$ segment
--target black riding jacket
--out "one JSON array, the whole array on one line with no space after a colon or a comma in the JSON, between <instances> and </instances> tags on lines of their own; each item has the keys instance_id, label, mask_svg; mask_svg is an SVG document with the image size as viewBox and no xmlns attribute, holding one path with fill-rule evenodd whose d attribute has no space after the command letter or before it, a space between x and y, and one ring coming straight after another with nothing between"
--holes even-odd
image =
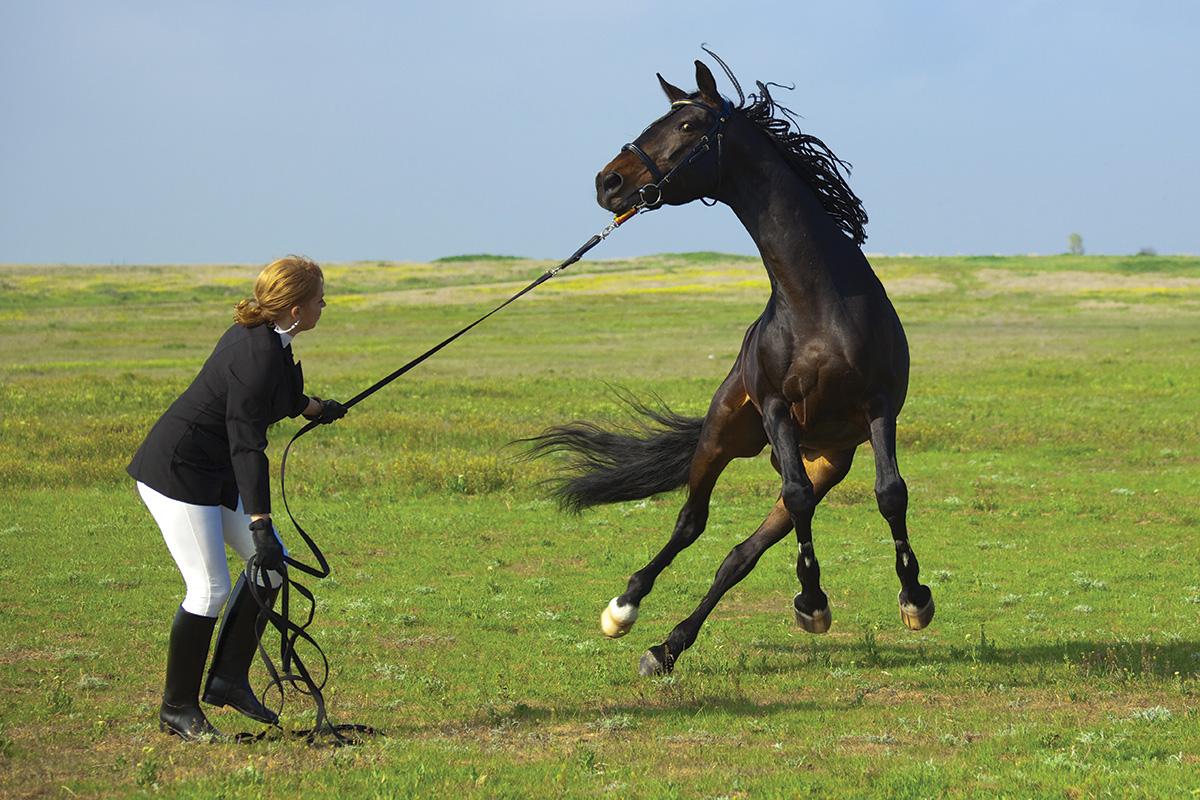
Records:
<instances>
[{"instance_id":1,"label":"black riding jacket","mask_svg":"<svg viewBox=\"0 0 1200 800\"><path fill-rule=\"evenodd\" d=\"M236 324L226 331L192 383L154 425L126 469L131 476L169 498L198 505L222 505L236 510L239 494L246 514L270 513L269 466L265 452L267 427L285 417L299 416L310 400L303 394L303 375L300 364L293 361L290 344L286 349L270 323L249 328Z\"/></svg>"}]
</instances>

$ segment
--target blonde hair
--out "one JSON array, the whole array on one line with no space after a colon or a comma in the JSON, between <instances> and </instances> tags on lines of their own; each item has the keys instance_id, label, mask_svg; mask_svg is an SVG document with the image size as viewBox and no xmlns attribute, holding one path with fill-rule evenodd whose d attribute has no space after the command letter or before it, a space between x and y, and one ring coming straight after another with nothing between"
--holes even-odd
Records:
<instances>
[{"instance_id":1,"label":"blonde hair","mask_svg":"<svg viewBox=\"0 0 1200 800\"><path fill-rule=\"evenodd\" d=\"M320 291L323 281L323 274L319 265L307 257L290 255L271 262L260 273L255 281L253 297L240 301L235 308L234 317L235 322L246 327L255 327L284 315L293 307L312 299Z\"/></svg>"}]
</instances>

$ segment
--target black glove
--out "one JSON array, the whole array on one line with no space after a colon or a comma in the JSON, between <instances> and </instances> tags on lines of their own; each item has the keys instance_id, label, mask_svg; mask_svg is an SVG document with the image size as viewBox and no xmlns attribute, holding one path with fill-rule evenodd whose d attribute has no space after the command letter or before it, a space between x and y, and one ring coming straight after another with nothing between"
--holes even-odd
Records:
<instances>
[{"instance_id":1,"label":"black glove","mask_svg":"<svg viewBox=\"0 0 1200 800\"><path fill-rule=\"evenodd\" d=\"M249 526L256 552L255 557L260 568L267 570L278 571L284 565L284 554L282 546L274 531L272 523L269 519L259 519L251 522Z\"/></svg>"},{"instance_id":2,"label":"black glove","mask_svg":"<svg viewBox=\"0 0 1200 800\"><path fill-rule=\"evenodd\" d=\"M329 399L321 401L322 407L321 412L316 416L315 420L321 424L329 424L345 416L348 410L346 406L335 400Z\"/></svg>"}]
</instances>

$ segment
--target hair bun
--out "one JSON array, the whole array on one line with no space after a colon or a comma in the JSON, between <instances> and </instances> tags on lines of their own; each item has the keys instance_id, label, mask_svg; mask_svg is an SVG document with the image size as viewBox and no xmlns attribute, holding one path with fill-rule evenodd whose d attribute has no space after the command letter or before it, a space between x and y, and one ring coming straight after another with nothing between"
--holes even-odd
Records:
<instances>
[{"instance_id":1,"label":"hair bun","mask_svg":"<svg viewBox=\"0 0 1200 800\"><path fill-rule=\"evenodd\" d=\"M256 279L252 295L239 302L235 309L235 321L247 327L260 325L284 313L293 306L306 302L318 296L323 282L323 275L319 266L309 259L299 256L288 256L272 262L262 269Z\"/></svg>"}]
</instances>

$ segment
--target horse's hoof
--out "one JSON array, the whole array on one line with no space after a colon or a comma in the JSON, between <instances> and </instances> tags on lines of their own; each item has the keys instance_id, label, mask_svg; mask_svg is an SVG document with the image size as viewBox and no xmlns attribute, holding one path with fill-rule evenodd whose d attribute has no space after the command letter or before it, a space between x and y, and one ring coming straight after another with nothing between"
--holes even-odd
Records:
<instances>
[{"instance_id":1,"label":"horse's hoof","mask_svg":"<svg viewBox=\"0 0 1200 800\"><path fill-rule=\"evenodd\" d=\"M925 606L919 607L906 599L905 594L902 590L898 598L901 619L907 629L917 631L927 627L934 615L935 606L931 593Z\"/></svg>"},{"instance_id":2,"label":"horse's hoof","mask_svg":"<svg viewBox=\"0 0 1200 800\"><path fill-rule=\"evenodd\" d=\"M648 650L641 658L639 665L639 674L645 677L652 677L671 673L673 669L674 659L667 651L665 645L659 645Z\"/></svg>"},{"instance_id":3,"label":"horse's hoof","mask_svg":"<svg viewBox=\"0 0 1200 800\"><path fill-rule=\"evenodd\" d=\"M628 633L638 618L638 606L631 604L623 606L618 603L618 598L613 598L601 614L600 623L604 635L610 638L620 638Z\"/></svg>"},{"instance_id":4,"label":"horse's hoof","mask_svg":"<svg viewBox=\"0 0 1200 800\"><path fill-rule=\"evenodd\" d=\"M793 603L797 625L809 633L820 634L826 633L831 625L831 613L828 605L824 608L816 611L811 614L802 610L799 604L800 594L796 594Z\"/></svg>"}]
</instances>

